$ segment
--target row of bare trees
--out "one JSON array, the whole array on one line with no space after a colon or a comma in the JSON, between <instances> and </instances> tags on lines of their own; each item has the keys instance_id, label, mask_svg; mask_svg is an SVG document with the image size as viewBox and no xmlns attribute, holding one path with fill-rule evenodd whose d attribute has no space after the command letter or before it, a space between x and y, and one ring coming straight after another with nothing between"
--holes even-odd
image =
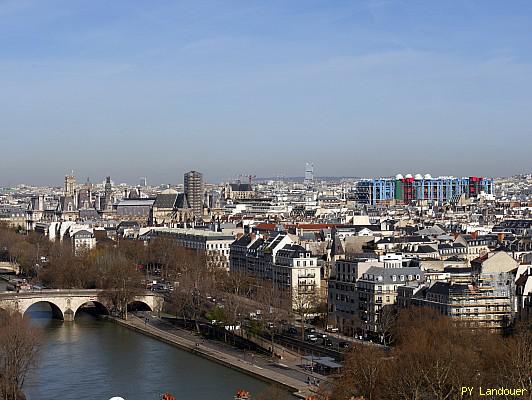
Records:
<instances>
[{"instance_id":1,"label":"row of bare trees","mask_svg":"<svg viewBox=\"0 0 532 400\"><path fill-rule=\"evenodd\" d=\"M338 400L349 400L353 398L361 398L369 400L447 400L461 398L461 387L474 387L473 398L479 398L479 387L488 388L498 387L527 389L529 397L532 392L532 326L519 326L510 337L504 337L500 334L468 329L450 319L430 310L408 309L400 313L393 329L395 347L388 351L375 346L359 345L346 357L343 373L335 381L328 398Z\"/></svg>"},{"instance_id":2,"label":"row of bare trees","mask_svg":"<svg viewBox=\"0 0 532 400\"><path fill-rule=\"evenodd\" d=\"M101 289L118 311L127 312L127 304L146 284L149 272L156 272L158 276L175 287L167 299L167 310L175 315L194 322L199 331L199 321L204 318L214 319L227 326L240 325L249 313L258 311L265 318L255 324L257 329L269 334L273 349L275 333L282 320L297 319L302 321L300 334L304 335L304 322L309 316L318 312L319 295L314 291L305 292L281 290L275 283L255 279L245 273L235 272L229 273L209 262L208 255L184 248L170 238L155 238L148 243L132 240L122 240L118 242L104 242L95 249L75 254L69 242L51 242L38 235L21 235L12 230L0 228L0 249L7 249L8 254L28 266L27 271L31 270L41 256L45 256L48 262L32 275L46 286L57 288ZM223 299L223 306L217 306L209 299Z\"/></svg>"}]
</instances>

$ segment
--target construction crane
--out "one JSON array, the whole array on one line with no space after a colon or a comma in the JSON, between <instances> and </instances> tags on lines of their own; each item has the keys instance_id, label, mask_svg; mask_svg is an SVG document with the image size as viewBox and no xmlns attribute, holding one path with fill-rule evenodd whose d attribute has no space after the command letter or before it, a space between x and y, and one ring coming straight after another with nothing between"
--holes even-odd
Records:
<instances>
[{"instance_id":1,"label":"construction crane","mask_svg":"<svg viewBox=\"0 0 532 400\"><path fill-rule=\"evenodd\" d=\"M238 182L241 183L241 179L243 178L247 178L250 185L252 185L252 180L256 178L256 175L241 174L237 176L239 177Z\"/></svg>"}]
</instances>

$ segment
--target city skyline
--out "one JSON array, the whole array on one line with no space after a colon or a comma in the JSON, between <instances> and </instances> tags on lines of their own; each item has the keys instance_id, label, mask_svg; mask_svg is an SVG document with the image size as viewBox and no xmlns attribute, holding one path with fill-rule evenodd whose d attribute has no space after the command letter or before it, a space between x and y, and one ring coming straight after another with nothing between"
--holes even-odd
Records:
<instances>
[{"instance_id":1,"label":"city skyline","mask_svg":"<svg viewBox=\"0 0 532 400\"><path fill-rule=\"evenodd\" d=\"M396 1L363 1L354 4L324 1L208 3L186 2L178 4L116 1L112 3L9 1L0 3L0 71L2 123L0 137L9 150L0 159L0 185L54 183L72 164L85 176L106 176L109 172L124 181L135 182L144 175L161 182L172 182L187 169L201 169L208 181L228 180L239 174L300 176L305 162L312 159L320 176L387 176L406 170L437 174L507 176L530 171L531 123L527 115L532 103L532 41L532 7L529 3L453 2L414 5Z\"/></svg>"},{"instance_id":2,"label":"city skyline","mask_svg":"<svg viewBox=\"0 0 532 400\"><path fill-rule=\"evenodd\" d=\"M419 400L494 397L528 398L532 391L532 118L532 1L461 0L437 1L379 0L190 0L172 1L0 0L0 338L0 400L69 398L135 400L269 399L344 400Z\"/></svg>"},{"instance_id":3,"label":"city skyline","mask_svg":"<svg viewBox=\"0 0 532 400\"><path fill-rule=\"evenodd\" d=\"M177 180L164 182L158 180L155 176L148 179L145 177L133 177L131 180L121 179L112 174L105 174L105 176L88 176L81 174L77 174L75 169L58 177L53 182L45 183L21 182L17 182L6 184L0 183L0 187L5 187L21 185L51 187L62 188L64 185L64 179L73 173L76 180L75 185L80 187L85 185L88 181L92 184L104 186L106 182L106 178L110 177L113 185L126 185L132 187L144 187L139 183L139 179L146 179L149 183L145 186L155 186L168 185L173 186L184 185L183 171L175 176ZM467 178L471 176L475 176L491 178L503 178L520 175L531 175L531 171L518 172L512 175L499 175L493 176L478 174L438 174L424 173L427 171L395 171L397 172L385 175L367 175L363 176L351 175L342 175L335 176L315 175L313 180L346 179L394 179L399 175L430 175L434 179L442 177ZM300 180L303 184L305 180L304 170L302 174L293 176L280 174L263 176L253 176L253 182L267 180ZM235 182L247 182L248 177L241 174L237 174L228 178L217 180L212 180L208 178L203 183L210 184L217 184Z\"/></svg>"}]
</instances>

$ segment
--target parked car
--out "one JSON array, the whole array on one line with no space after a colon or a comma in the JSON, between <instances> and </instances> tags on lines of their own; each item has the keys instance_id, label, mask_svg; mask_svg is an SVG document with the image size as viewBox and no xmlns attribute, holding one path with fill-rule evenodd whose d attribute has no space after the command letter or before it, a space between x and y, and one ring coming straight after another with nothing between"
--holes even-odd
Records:
<instances>
[{"instance_id":1,"label":"parked car","mask_svg":"<svg viewBox=\"0 0 532 400\"><path fill-rule=\"evenodd\" d=\"M338 328L333 326L334 325L327 325L326 331L333 333L336 333L340 330Z\"/></svg>"},{"instance_id":2,"label":"parked car","mask_svg":"<svg viewBox=\"0 0 532 400\"><path fill-rule=\"evenodd\" d=\"M333 347L333 343L331 339L327 338L324 338L323 341L323 345L327 347Z\"/></svg>"},{"instance_id":3,"label":"parked car","mask_svg":"<svg viewBox=\"0 0 532 400\"><path fill-rule=\"evenodd\" d=\"M307 327L306 329L305 327L305 332L310 333L315 333L316 331L317 330L313 327Z\"/></svg>"},{"instance_id":4,"label":"parked car","mask_svg":"<svg viewBox=\"0 0 532 400\"><path fill-rule=\"evenodd\" d=\"M311 342L316 343L318 339L317 336L311 333L305 335L305 340Z\"/></svg>"},{"instance_id":5,"label":"parked car","mask_svg":"<svg viewBox=\"0 0 532 400\"><path fill-rule=\"evenodd\" d=\"M323 339L328 338L328 335L325 333L321 333L319 332L315 334L318 336L318 337Z\"/></svg>"},{"instance_id":6,"label":"parked car","mask_svg":"<svg viewBox=\"0 0 532 400\"><path fill-rule=\"evenodd\" d=\"M298 331L295 327L291 327L289 328L288 329L288 334L293 335L298 335Z\"/></svg>"},{"instance_id":7,"label":"parked car","mask_svg":"<svg viewBox=\"0 0 532 400\"><path fill-rule=\"evenodd\" d=\"M341 341L340 343L339 341L339 347L343 349L347 349L350 348L351 344L350 343L345 341Z\"/></svg>"}]
</instances>

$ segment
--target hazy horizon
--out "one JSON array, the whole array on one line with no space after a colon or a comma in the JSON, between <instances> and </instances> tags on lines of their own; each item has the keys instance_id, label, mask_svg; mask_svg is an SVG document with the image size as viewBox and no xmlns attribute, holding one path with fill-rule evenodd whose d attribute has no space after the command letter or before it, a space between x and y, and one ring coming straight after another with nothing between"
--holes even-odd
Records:
<instances>
[{"instance_id":1,"label":"hazy horizon","mask_svg":"<svg viewBox=\"0 0 532 400\"><path fill-rule=\"evenodd\" d=\"M61 186L64 175L73 168L80 183L88 177L99 182L110 174L116 182L138 183L139 177L147 177L149 183L180 183L184 172L193 169L203 172L207 183L231 180L242 174L265 176L303 176L306 161L314 162L316 176L392 176L398 173L465 176L507 176L531 172L532 126L532 2L462 1L410 3L396 0L338 1L270 1L147 2L119 0L111 2L5 0L0 2L0 106L2 111L0 171L0 187L22 183Z\"/></svg>"},{"instance_id":2,"label":"hazy horizon","mask_svg":"<svg viewBox=\"0 0 532 400\"><path fill-rule=\"evenodd\" d=\"M315 180L326 179L353 179L376 178L393 178L396 174L389 174L387 175L382 175L350 176L346 175L340 176L319 176L315 175ZM63 176L55 182L38 184L30 182L19 182L7 185L0 185L0 187L8 187L20 185L51 187L62 188L64 184ZM252 182L267 180L304 180L304 176L275 176L256 176ZM75 174L77 185L83 185L88 177L92 184L105 184L105 177L90 177ZM218 180L213 180L204 175L204 182L208 184L217 184L225 182L235 182L239 180L242 182L248 182L248 178L235 176L231 178ZM183 185L183 177L174 181L167 182L147 179L148 186L158 186L167 184L172 186ZM146 178L141 176L135 181L130 181L113 178L113 175L110 175L114 185L126 184L132 187L139 185L140 178ZM480 175L476 175L491 178L505 178L517 175L527 175L532 173L532 171L524 171L509 175L500 175L496 176ZM459 174L451 176L460 177L476 176L475 175ZM431 174L433 178L444 176L449 176L444 174ZM421 173L419 170L414 173ZM398 172L404 175L406 173Z\"/></svg>"}]
</instances>

